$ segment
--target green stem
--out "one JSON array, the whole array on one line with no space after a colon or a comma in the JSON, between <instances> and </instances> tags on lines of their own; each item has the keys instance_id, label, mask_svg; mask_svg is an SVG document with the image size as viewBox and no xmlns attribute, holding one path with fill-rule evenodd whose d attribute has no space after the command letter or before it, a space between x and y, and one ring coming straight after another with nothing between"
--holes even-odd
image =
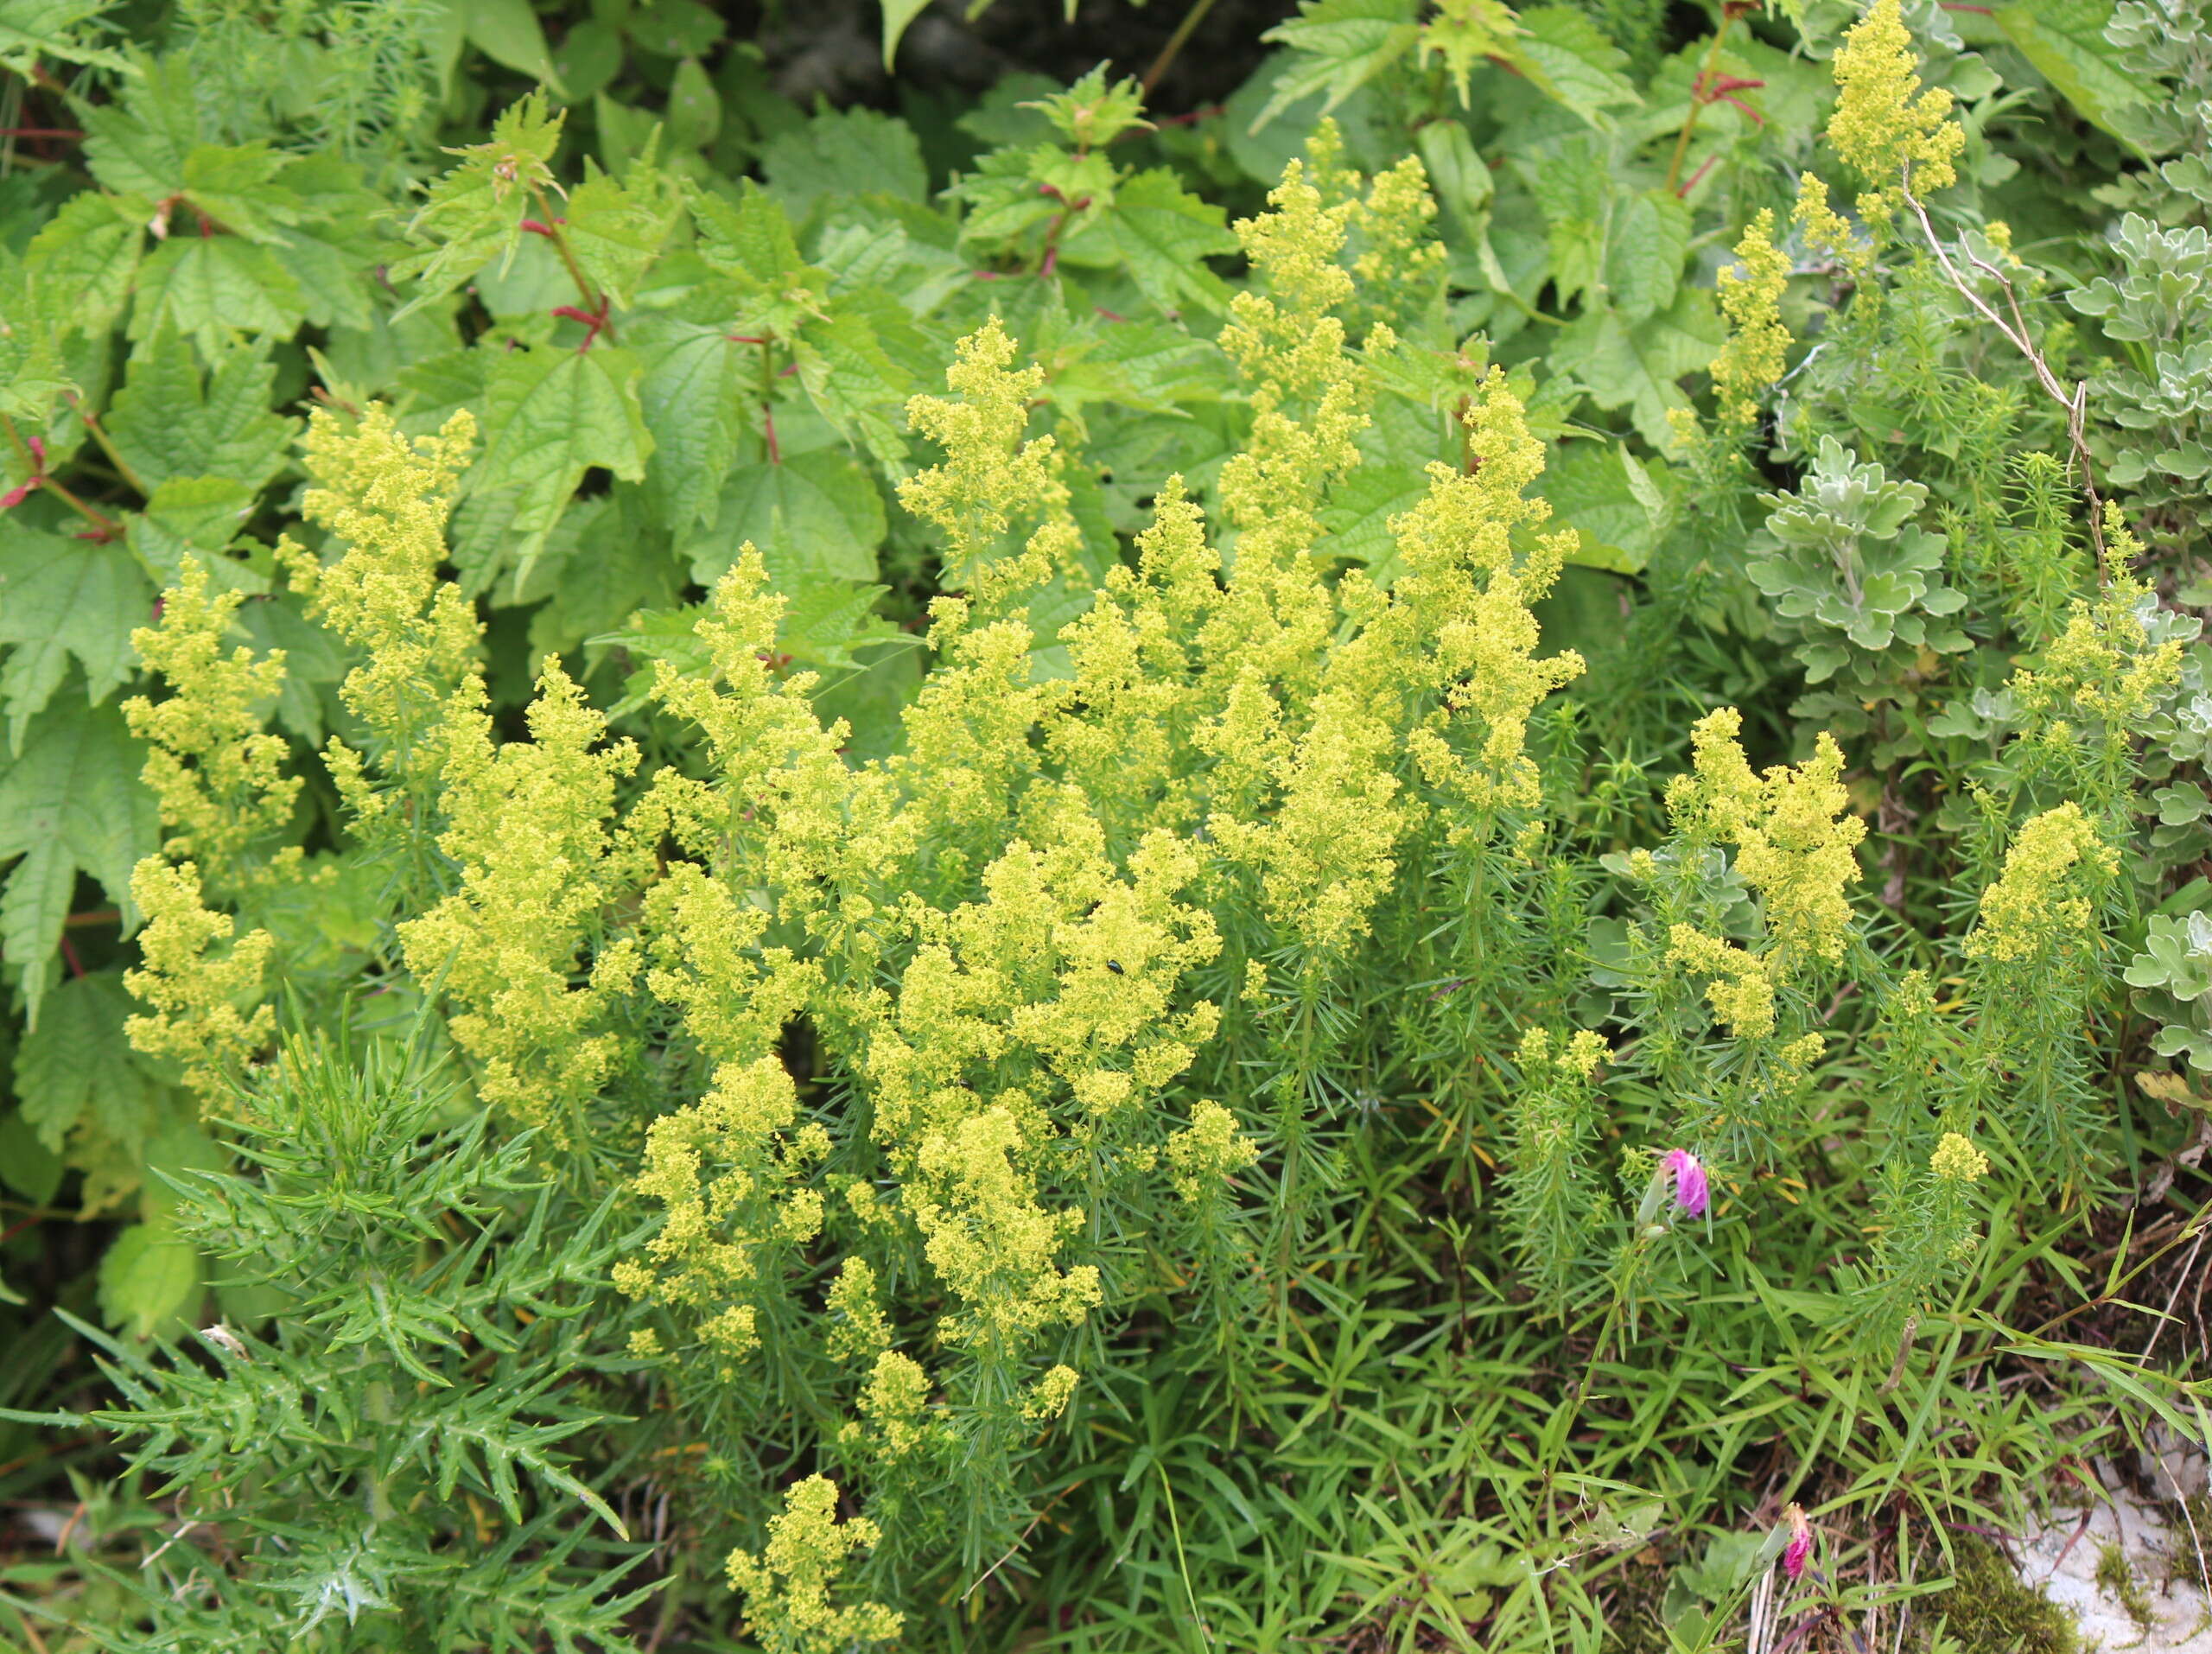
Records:
<instances>
[{"instance_id":1,"label":"green stem","mask_svg":"<svg viewBox=\"0 0 2212 1654\"><path fill-rule=\"evenodd\" d=\"M1195 0L1141 81L1140 86L1141 95L1147 104L1157 83L1163 77L1213 5L1216 0Z\"/></svg>"},{"instance_id":2,"label":"green stem","mask_svg":"<svg viewBox=\"0 0 2212 1654\"><path fill-rule=\"evenodd\" d=\"M98 417L85 406L73 395L70 398L72 405L79 414L86 429L122 480L143 498L149 499L153 491L121 455Z\"/></svg>"}]
</instances>

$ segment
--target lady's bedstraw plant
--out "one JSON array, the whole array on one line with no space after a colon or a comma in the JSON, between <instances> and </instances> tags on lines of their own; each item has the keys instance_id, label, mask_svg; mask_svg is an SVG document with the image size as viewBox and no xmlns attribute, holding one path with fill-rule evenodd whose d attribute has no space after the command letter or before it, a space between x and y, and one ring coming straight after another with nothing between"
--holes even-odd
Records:
<instances>
[{"instance_id":1,"label":"lady's bedstraw plant","mask_svg":"<svg viewBox=\"0 0 2212 1654\"><path fill-rule=\"evenodd\" d=\"M53 1024L16 1061L24 1125L95 1170L86 1139L138 1111L168 1156L97 1283L118 1405L92 1415L147 1475L86 1512L84 1566L48 1600L158 1649L758 1646L769 1651L1360 1642L1525 1650L1719 1635L1736 1602L1889 1646L1856 1616L2063 1458L2117 1444L2111 1387L2077 1383L2061 1351L2165 1407L2157 1365L2037 1338L2038 1389L2010 1382L2004 1313L2073 1221L2175 1135L2115 1083L2160 1053L2205 1059L2212 947L2190 894L2212 716L2196 620L2174 608L2175 502L2089 499L2059 380L2098 347L2049 328L2047 256L2090 198L2069 181L2019 242L1981 216L2018 107L2058 125L2057 92L1993 95L2000 54L1916 54L1899 2L1807 9L1808 54L1777 12L1630 65L1580 8L1307 3L1227 128L1160 124L1108 73L977 112L1005 146L933 175L961 144L861 109L804 116L725 68L734 179L678 130L710 82L677 6L600 10L561 40L560 75L666 43L667 147L551 86L439 164L314 334L324 390L299 434L267 405L308 359L271 263L306 257L308 157L209 124L172 65L90 106L99 182L0 264L43 332L3 344L0 592L108 591L145 681L90 633L53 652L0 606L7 808L72 821L50 777L123 753L151 824L10 875L7 938L67 934L52 883L132 865L136 951L17 972ZM133 270L228 259L269 279L251 344L174 283L97 289L135 348L113 398L53 294L100 248ZM1230 214L1191 194L1325 101L1344 110ZM119 1028L133 994L124 1078L77 1088L57 1056ZM144 206L118 163L184 143ZM133 242L168 196L208 232ZM1906 1556L1857 1596L1869 1533Z\"/></svg>"}]
</instances>

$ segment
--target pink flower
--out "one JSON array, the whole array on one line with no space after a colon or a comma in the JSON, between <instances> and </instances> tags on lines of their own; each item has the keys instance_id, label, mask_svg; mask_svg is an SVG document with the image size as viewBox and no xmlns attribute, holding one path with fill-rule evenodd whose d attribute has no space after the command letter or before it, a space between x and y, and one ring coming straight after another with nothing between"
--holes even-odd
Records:
<instances>
[{"instance_id":1,"label":"pink flower","mask_svg":"<svg viewBox=\"0 0 2212 1654\"><path fill-rule=\"evenodd\" d=\"M1675 1202L1692 1218L1704 1216L1708 1206L1709 1190L1706 1170L1694 1155L1686 1149L1677 1148L1669 1152L1664 1160L1664 1166L1675 1177Z\"/></svg>"},{"instance_id":2,"label":"pink flower","mask_svg":"<svg viewBox=\"0 0 2212 1654\"><path fill-rule=\"evenodd\" d=\"M1808 1519L1801 1506L1793 1503L1785 1507L1784 1517L1792 1534L1783 1554L1783 1566L1789 1578L1794 1581L1802 1576L1813 1548L1813 1534Z\"/></svg>"}]
</instances>

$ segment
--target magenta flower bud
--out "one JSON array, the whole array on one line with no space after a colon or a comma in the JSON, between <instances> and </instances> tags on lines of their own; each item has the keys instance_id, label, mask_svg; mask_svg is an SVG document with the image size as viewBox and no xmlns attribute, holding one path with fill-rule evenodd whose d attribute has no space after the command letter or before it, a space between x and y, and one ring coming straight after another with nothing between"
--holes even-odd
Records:
<instances>
[{"instance_id":1,"label":"magenta flower bud","mask_svg":"<svg viewBox=\"0 0 2212 1654\"><path fill-rule=\"evenodd\" d=\"M1690 1217L1702 1217L1707 1211L1709 1199L1709 1189L1707 1174L1701 1163L1694 1155L1686 1149L1677 1148L1669 1152L1664 1160L1665 1167L1675 1176L1675 1203Z\"/></svg>"},{"instance_id":2,"label":"magenta flower bud","mask_svg":"<svg viewBox=\"0 0 2212 1654\"><path fill-rule=\"evenodd\" d=\"M1784 1515L1790 1530L1790 1537L1783 1554L1783 1566L1787 1575L1793 1581L1801 1578L1813 1548L1813 1535L1808 1521L1801 1507L1794 1503L1786 1507Z\"/></svg>"}]
</instances>

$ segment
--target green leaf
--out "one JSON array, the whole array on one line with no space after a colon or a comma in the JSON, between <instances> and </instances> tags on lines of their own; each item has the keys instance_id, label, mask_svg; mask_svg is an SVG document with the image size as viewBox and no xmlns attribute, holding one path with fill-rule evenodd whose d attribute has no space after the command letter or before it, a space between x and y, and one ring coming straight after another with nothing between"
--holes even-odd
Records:
<instances>
[{"instance_id":1,"label":"green leaf","mask_svg":"<svg viewBox=\"0 0 2212 1654\"><path fill-rule=\"evenodd\" d=\"M124 84L114 103L76 105L78 119L86 134L82 152L93 177L110 189L159 201L181 191L185 156L202 140L191 60L181 52L156 60L141 55L133 58L137 76Z\"/></svg>"},{"instance_id":2,"label":"green leaf","mask_svg":"<svg viewBox=\"0 0 2212 1654\"><path fill-rule=\"evenodd\" d=\"M24 1035L14 1059L14 1083L24 1118L47 1149L60 1154L71 1133L83 1125L105 1140L135 1150L150 1126L162 1087L140 1065L124 1033L124 1020L142 1008L125 989L120 970L109 970L67 978L48 997L40 1023Z\"/></svg>"},{"instance_id":3,"label":"green leaf","mask_svg":"<svg viewBox=\"0 0 2212 1654\"><path fill-rule=\"evenodd\" d=\"M58 1191L67 1169L65 1161L45 1145L18 1109L0 1108L0 1182L35 1205L46 1206Z\"/></svg>"},{"instance_id":4,"label":"green leaf","mask_svg":"<svg viewBox=\"0 0 2212 1654\"><path fill-rule=\"evenodd\" d=\"M1633 325L1610 306L1592 309L1560 334L1552 358L1556 369L1574 374L1600 409L1628 408L1638 432L1656 448L1663 450L1671 437L1665 417L1669 409L1690 405L1676 380L1708 365L1725 340L1725 329L1708 291L1684 287L1667 311Z\"/></svg>"},{"instance_id":5,"label":"green leaf","mask_svg":"<svg viewBox=\"0 0 2212 1654\"><path fill-rule=\"evenodd\" d=\"M1658 541L1665 504L1663 496L1624 442L1573 442L1556 451L1545 470L1541 487L1542 495L1553 506L1556 525L1580 530L1582 547L1569 561L1616 573L1634 574L1645 567Z\"/></svg>"},{"instance_id":6,"label":"green leaf","mask_svg":"<svg viewBox=\"0 0 2212 1654\"><path fill-rule=\"evenodd\" d=\"M678 535L709 518L747 426L746 394L758 374L760 348L736 344L721 328L656 319L626 333L644 366L639 399L646 427L658 434L645 482L664 523Z\"/></svg>"},{"instance_id":7,"label":"green leaf","mask_svg":"<svg viewBox=\"0 0 2212 1654\"><path fill-rule=\"evenodd\" d=\"M2104 31L2113 16L2112 0L2037 0L2036 5L2015 4L1998 8L1992 19L2021 54L2089 121L2113 136L2120 136L2112 123L2113 111L2145 102L2147 89L2128 67L2124 53L2106 40Z\"/></svg>"},{"instance_id":8,"label":"green leaf","mask_svg":"<svg viewBox=\"0 0 2212 1654\"><path fill-rule=\"evenodd\" d=\"M462 17L466 40L497 63L541 81L565 99L568 95L555 70L543 28L528 0L455 0Z\"/></svg>"},{"instance_id":9,"label":"green leaf","mask_svg":"<svg viewBox=\"0 0 2212 1654\"><path fill-rule=\"evenodd\" d=\"M1393 518L1414 507L1429 492L1430 481L1422 467L1410 464L1370 463L1358 467L1333 490L1319 516L1331 535L1321 549L1325 553L1370 565L1386 585L1395 575L1396 546L1389 525Z\"/></svg>"},{"instance_id":10,"label":"green leaf","mask_svg":"<svg viewBox=\"0 0 2212 1654\"><path fill-rule=\"evenodd\" d=\"M200 1259L194 1248L164 1225L141 1223L123 1229L103 1257L99 1272L99 1300L102 1314L111 1325L137 1339L149 1339L195 1302L202 1287Z\"/></svg>"},{"instance_id":11,"label":"green leaf","mask_svg":"<svg viewBox=\"0 0 2212 1654\"><path fill-rule=\"evenodd\" d=\"M721 99L713 82L696 58L686 57L677 66L671 80L666 107L665 129L670 149L679 153L703 149L719 135L722 123Z\"/></svg>"},{"instance_id":12,"label":"green leaf","mask_svg":"<svg viewBox=\"0 0 2212 1654\"><path fill-rule=\"evenodd\" d=\"M1227 228L1225 211L1185 191L1171 169L1154 169L1124 180L1116 189L1112 207L1103 215L1087 239L1101 239L1118 254L1132 280L1153 303L1171 313L1190 303L1217 313L1227 307L1227 284L1205 265L1205 258L1235 254L1240 245Z\"/></svg>"},{"instance_id":13,"label":"green leaf","mask_svg":"<svg viewBox=\"0 0 2212 1654\"><path fill-rule=\"evenodd\" d=\"M132 64L115 52L90 44L81 31L112 7L115 0L0 0L0 64L27 80L34 66L41 59L95 66L118 72L130 72Z\"/></svg>"},{"instance_id":14,"label":"green leaf","mask_svg":"<svg viewBox=\"0 0 2212 1654\"><path fill-rule=\"evenodd\" d=\"M1319 116L1332 112L1364 83L1405 56L1420 39L1416 0L1301 0L1299 16L1268 30L1261 39L1288 47L1299 54L1276 80L1272 97L1248 129L1255 133L1288 107L1315 93L1326 92Z\"/></svg>"},{"instance_id":15,"label":"green leaf","mask_svg":"<svg viewBox=\"0 0 2212 1654\"><path fill-rule=\"evenodd\" d=\"M1603 271L1614 306L1629 322L1641 321L1672 303L1680 283L1690 239L1692 215L1688 207L1670 191L1649 191L1616 199Z\"/></svg>"},{"instance_id":16,"label":"green leaf","mask_svg":"<svg viewBox=\"0 0 2212 1654\"><path fill-rule=\"evenodd\" d=\"M223 477L257 493L283 465L298 423L270 411L275 395L275 369L265 350L232 350L220 353L215 371L203 380L189 345L175 333L156 336L133 357L106 417L106 430L124 461L148 487L156 488L173 478Z\"/></svg>"},{"instance_id":17,"label":"green leaf","mask_svg":"<svg viewBox=\"0 0 2212 1654\"><path fill-rule=\"evenodd\" d=\"M149 622L154 592L124 546L47 534L0 518L0 642L15 646L0 670L0 699L6 701L10 751L20 754L31 716L45 707L62 682L73 657L82 669L88 701L101 702L129 677L134 664L130 638L133 627Z\"/></svg>"},{"instance_id":18,"label":"green leaf","mask_svg":"<svg viewBox=\"0 0 2212 1654\"><path fill-rule=\"evenodd\" d=\"M876 576L875 553L887 532L887 518L880 493L866 470L852 457L836 449L820 449L772 462L741 466L729 475L711 531L696 537L683 545L695 582L711 587L736 561L741 546L749 541L759 549L779 590L794 591L801 583L826 578L867 582Z\"/></svg>"},{"instance_id":19,"label":"green leaf","mask_svg":"<svg viewBox=\"0 0 2212 1654\"><path fill-rule=\"evenodd\" d=\"M1624 73L1630 61L1580 10L1563 6L1547 6L1522 14L1522 34L1516 37L1514 63L1532 84L1593 126L1604 129L1611 125L1610 109L1643 105L1643 99Z\"/></svg>"},{"instance_id":20,"label":"green leaf","mask_svg":"<svg viewBox=\"0 0 2212 1654\"><path fill-rule=\"evenodd\" d=\"M454 150L462 161L431 188L428 200L408 225L408 237L428 250L391 264L387 273L393 284L412 280L419 285L416 296L396 315L396 321L460 286L495 259L510 260L524 232L521 225L534 211L534 196L556 182L550 164L560 142L563 113L548 113L543 99L532 92L500 114L488 143Z\"/></svg>"},{"instance_id":21,"label":"green leaf","mask_svg":"<svg viewBox=\"0 0 2212 1654\"><path fill-rule=\"evenodd\" d=\"M779 134L765 147L762 158L768 188L798 219L804 219L818 199L838 195L881 194L916 202L926 200L928 176L916 136L905 121L861 107L817 112L802 129Z\"/></svg>"},{"instance_id":22,"label":"green leaf","mask_svg":"<svg viewBox=\"0 0 2212 1654\"><path fill-rule=\"evenodd\" d=\"M542 346L498 355L486 395L484 453L470 479L472 493L515 487L520 495L509 531L518 541L510 550L521 576L524 576L588 468L601 466L626 481L641 481L654 443L645 424L638 391L643 368L628 352L602 345L586 352Z\"/></svg>"},{"instance_id":23,"label":"green leaf","mask_svg":"<svg viewBox=\"0 0 2212 1654\"><path fill-rule=\"evenodd\" d=\"M128 893L131 868L159 844L156 801L139 779L144 754L114 707L92 707L70 697L51 706L35 721L21 753L0 764L0 859L20 856L0 891L0 952L21 977L29 1025L36 1027L38 1007L79 871L97 878L129 920L136 913Z\"/></svg>"},{"instance_id":24,"label":"green leaf","mask_svg":"<svg viewBox=\"0 0 2212 1654\"><path fill-rule=\"evenodd\" d=\"M227 340L240 334L265 337L289 336L306 320L308 306L297 280L270 247L227 235L179 235L167 241L146 259L139 273L137 296L128 332L134 341L151 337L168 325L193 338L207 360L219 357Z\"/></svg>"},{"instance_id":25,"label":"green leaf","mask_svg":"<svg viewBox=\"0 0 2212 1654\"><path fill-rule=\"evenodd\" d=\"M49 300L48 311L59 329L97 336L106 334L127 302L143 249L143 226L114 198L90 190L72 197L41 229L26 251L25 264Z\"/></svg>"},{"instance_id":26,"label":"green leaf","mask_svg":"<svg viewBox=\"0 0 2212 1654\"><path fill-rule=\"evenodd\" d=\"M682 207L682 197L671 181L657 169L640 162L632 164L621 183L599 172L596 163L587 161L587 180L572 193L566 210L568 245L588 278L619 308L630 306L638 283L662 251Z\"/></svg>"},{"instance_id":27,"label":"green leaf","mask_svg":"<svg viewBox=\"0 0 2212 1654\"><path fill-rule=\"evenodd\" d=\"M238 589L254 595L267 589L267 582L245 564L221 555L232 544L254 506L254 495L245 485L226 476L172 478L161 483L142 513L128 520L129 543L138 563L165 588L180 582L186 554L199 556L218 589Z\"/></svg>"},{"instance_id":28,"label":"green leaf","mask_svg":"<svg viewBox=\"0 0 2212 1654\"><path fill-rule=\"evenodd\" d=\"M883 64L887 72L891 71L898 44L905 31L913 20L927 9L930 0L882 0L882 19L881 37Z\"/></svg>"}]
</instances>

